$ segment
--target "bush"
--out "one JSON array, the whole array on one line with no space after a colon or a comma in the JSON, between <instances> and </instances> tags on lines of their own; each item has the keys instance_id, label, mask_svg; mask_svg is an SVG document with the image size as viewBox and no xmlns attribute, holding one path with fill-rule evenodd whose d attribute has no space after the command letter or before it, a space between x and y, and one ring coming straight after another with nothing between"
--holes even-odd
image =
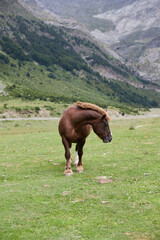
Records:
<instances>
[{"instance_id":1,"label":"bush","mask_svg":"<svg viewBox=\"0 0 160 240\"><path fill-rule=\"evenodd\" d=\"M0 54L0 63L4 64L8 64L10 61L8 57L3 54Z\"/></svg>"},{"instance_id":2,"label":"bush","mask_svg":"<svg viewBox=\"0 0 160 240\"><path fill-rule=\"evenodd\" d=\"M48 76L49 78L53 78L54 80L55 76L53 73L49 73Z\"/></svg>"},{"instance_id":3,"label":"bush","mask_svg":"<svg viewBox=\"0 0 160 240\"><path fill-rule=\"evenodd\" d=\"M16 112L21 112L23 110L19 107L17 107L15 108Z\"/></svg>"},{"instance_id":4,"label":"bush","mask_svg":"<svg viewBox=\"0 0 160 240\"><path fill-rule=\"evenodd\" d=\"M7 105L6 102L3 106L3 108L7 109Z\"/></svg>"},{"instance_id":5,"label":"bush","mask_svg":"<svg viewBox=\"0 0 160 240\"><path fill-rule=\"evenodd\" d=\"M38 115L40 108L36 106L35 109L35 111Z\"/></svg>"}]
</instances>

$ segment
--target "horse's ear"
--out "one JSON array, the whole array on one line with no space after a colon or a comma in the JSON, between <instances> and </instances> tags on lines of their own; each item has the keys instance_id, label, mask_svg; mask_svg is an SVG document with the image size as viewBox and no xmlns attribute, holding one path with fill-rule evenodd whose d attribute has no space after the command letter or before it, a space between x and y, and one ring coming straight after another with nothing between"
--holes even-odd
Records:
<instances>
[{"instance_id":1,"label":"horse's ear","mask_svg":"<svg viewBox=\"0 0 160 240\"><path fill-rule=\"evenodd\" d=\"M103 115L102 118L102 122L105 118L106 120L106 115Z\"/></svg>"}]
</instances>

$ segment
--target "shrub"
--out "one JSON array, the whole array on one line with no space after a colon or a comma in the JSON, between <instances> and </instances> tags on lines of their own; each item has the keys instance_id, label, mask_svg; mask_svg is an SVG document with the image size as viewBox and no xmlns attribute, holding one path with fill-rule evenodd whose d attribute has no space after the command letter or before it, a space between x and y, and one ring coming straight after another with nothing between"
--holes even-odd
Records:
<instances>
[{"instance_id":1,"label":"shrub","mask_svg":"<svg viewBox=\"0 0 160 240\"><path fill-rule=\"evenodd\" d=\"M10 61L8 57L3 54L0 54L0 63L4 64L8 64Z\"/></svg>"},{"instance_id":2,"label":"shrub","mask_svg":"<svg viewBox=\"0 0 160 240\"><path fill-rule=\"evenodd\" d=\"M40 109L37 105L35 108L35 112L38 114Z\"/></svg>"},{"instance_id":3,"label":"shrub","mask_svg":"<svg viewBox=\"0 0 160 240\"><path fill-rule=\"evenodd\" d=\"M54 80L55 76L53 73L49 73L48 76L49 78L53 78Z\"/></svg>"}]
</instances>

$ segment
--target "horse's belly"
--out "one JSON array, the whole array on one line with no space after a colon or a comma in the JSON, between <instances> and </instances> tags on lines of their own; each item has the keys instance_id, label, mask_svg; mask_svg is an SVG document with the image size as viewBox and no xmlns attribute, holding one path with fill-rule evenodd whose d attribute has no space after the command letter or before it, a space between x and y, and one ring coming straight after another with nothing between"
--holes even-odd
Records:
<instances>
[{"instance_id":1,"label":"horse's belly","mask_svg":"<svg viewBox=\"0 0 160 240\"><path fill-rule=\"evenodd\" d=\"M78 131L74 130L72 131L72 135L70 132L70 136L67 137L69 137L71 142L76 143L80 140L86 138L89 134L91 130L91 126L89 125L85 126L81 127L83 128L76 130Z\"/></svg>"},{"instance_id":2,"label":"horse's belly","mask_svg":"<svg viewBox=\"0 0 160 240\"><path fill-rule=\"evenodd\" d=\"M76 143L80 140L86 138L89 134L91 130L91 126L89 125L85 125L80 127L74 126L75 125L71 123L71 119L68 119L70 120L63 118L65 117L62 117L59 123L59 131L60 135L65 137L70 143Z\"/></svg>"}]
</instances>

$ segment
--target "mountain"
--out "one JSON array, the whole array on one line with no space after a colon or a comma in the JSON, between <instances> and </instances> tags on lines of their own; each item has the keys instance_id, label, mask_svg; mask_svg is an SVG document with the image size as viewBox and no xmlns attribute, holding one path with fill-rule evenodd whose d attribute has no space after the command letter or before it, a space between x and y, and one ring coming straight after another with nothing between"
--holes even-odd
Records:
<instances>
[{"instance_id":1,"label":"mountain","mask_svg":"<svg viewBox=\"0 0 160 240\"><path fill-rule=\"evenodd\" d=\"M146 79L153 81L160 85L160 80L159 76L160 70L160 64L159 60L160 52L159 44L160 28L159 24L160 18L160 1L158 0L149 1L149 0L138 0L133 3L129 5L123 7L117 10L112 10L93 16L97 18L111 21L114 25L116 29L106 32L102 32L99 30L94 30L92 33L95 37L108 44L119 54L124 58L131 62L135 64L138 73Z\"/></svg>"},{"instance_id":2,"label":"mountain","mask_svg":"<svg viewBox=\"0 0 160 240\"><path fill-rule=\"evenodd\" d=\"M87 38L89 41L93 42L93 38L92 38L87 30L83 25L76 21L72 19L65 19L58 16L54 13L50 11L45 9L43 5L39 1L33 0L19 0L20 3L28 9L31 10L34 15L42 20L55 26L61 26L67 28L77 30L75 29L81 30L75 33L70 31L70 34L75 36L77 35L83 39ZM117 70L115 73L114 69L106 65L103 60L103 64L95 64L93 69L97 71L104 77L108 78L122 81L127 82L137 87L145 88L150 89L155 88L158 92L158 85L154 84L152 85L145 81L140 81L140 79L135 81L135 78L129 77L125 77L124 74L117 74ZM93 9L93 4L90 4L90 0L88 3L84 0L80 2L78 1L69 1L65 2L61 1L62 2L51 1L47 0L47 4L51 3L52 9L55 7L56 10L58 5L61 10L60 6L65 6L64 9L66 9L66 6L70 7L74 13L74 8L78 10L78 8L84 8L84 6L91 7L91 5ZM105 53L110 56L113 56L119 60L118 64L123 70L126 66L123 67L125 61L118 55L113 51L104 45L101 45L101 51ZM72 43L75 51L78 51L78 54L81 54L81 57L86 60L90 58L89 64L90 65L92 56L88 56L88 51L89 54L93 52L91 48L85 52L86 46L80 45L82 46L74 47ZM102 2L102 7L99 2L94 1L99 10L105 9L109 7L107 1ZM128 69L132 71L132 76L134 71L135 76L137 74L133 66L128 64ZM120 2L116 1L111 4L113 6L121 6ZM122 0L123 4L127 4L127 1L123 1ZM111 65L116 65L115 61ZM97 44L94 40L94 45ZM88 16L86 9L86 16ZM74 7L70 6L71 3ZM97 51L96 54L100 54ZM56 6L54 5L56 2ZM87 54L87 59L86 57ZM100 48L100 44L99 45Z\"/></svg>"},{"instance_id":3,"label":"mountain","mask_svg":"<svg viewBox=\"0 0 160 240\"><path fill-rule=\"evenodd\" d=\"M89 30L93 30L97 27L104 30L108 29L114 26L112 24L110 21L104 21L100 19L99 21L95 20L93 17L93 15L100 13L109 9L115 8L119 8L127 4L134 2L134 0L98 0L100 1L92 0L53 0L40 0L41 3L43 3L44 7L49 10L64 18L73 18L84 24Z\"/></svg>"},{"instance_id":4,"label":"mountain","mask_svg":"<svg viewBox=\"0 0 160 240\"><path fill-rule=\"evenodd\" d=\"M37 98L45 100L71 102L81 100L93 102L103 106L110 105L123 104L133 106L146 106L144 107L158 106L160 101L160 95L152 90L138 89L128 84L128 82L134 85L144 85L146 81L135 76L132 71L118 60L108 54L103 46L97 44L87 32L76 29L68 24L63 25L63 19L60 19L51 13L49 17L53 24L47 24L40 20L42 11L44 18L46 10L41 11L42 7L37 6L34 0L30 1L30 7L27 7L27 2L21 4L16 0L8 0L6 1L0 1L0 82L1 90L5 86L5 91L12 96L19 97L26 99L33 99ZM102 76L102 70L104 74L107 78ZM37 8L35 12L33 6ZM48 15L45 20L48 21Z\"/></svg>"},{"instance_id":5,"label":"mountain","mask_svg":"<svg viewBox=\"0 0 160 240\"><path fill-rule=\"evenodd\" d=\"M109 36L107 36L104 32L104 37L107 44L113 44L118 42L132 34L132 38L133 37L133 33L140 34L137 37L144 35L145 34L143 33L152 28L158 28L159 26L160 12L159 13L160 4L159 0L153 0L152 2L147 0L143 0L139 1L139 0L131 4L123 7L117 10L114 9L94 16L96 18L107 20L111 21L114 25L115 29L109 32ZM103 38L103 33L101 37ZM136 37L135 35L134 38Z\"/></svg>"},{"instance_id":6,"label":"mountain","mask_svg":"<svg viewBox=\"0 0 160 240\"><path fill-rule=\"evenodd\" d=\"M132 66L137 74L143 78L160 86L160 77L159 79L160 67L159 59L160 53L160 48L151 43L159 41L160 31L159 23L160 19L160 0L155 0L151 1L147 0L105 0L101 1L89 0L73 0L62 1L56 0L40 0L44 5L47 8L63 17L72 17L85 24L85 25L94 37L112 49L112 53L115 52L114 56L120 56L128 66Z\"/></svg>"},{"instance_id":7,"label":"mountain","mask_svg":"<svg viewBox=\"0 0 160 240\"><path fill-rule=\"evenodd\" d=\"M18 1L23 7L29 11L36 17L44 21L49 24L52 24L56 26L60 26L75 29L79 29L84 31L88 31L87 30L84 26L84 25L72 18L73 19L63 18L61 17L49 10L44 7L42 3L36 0L18 0Z\"/></svg>"}]
</instances>

